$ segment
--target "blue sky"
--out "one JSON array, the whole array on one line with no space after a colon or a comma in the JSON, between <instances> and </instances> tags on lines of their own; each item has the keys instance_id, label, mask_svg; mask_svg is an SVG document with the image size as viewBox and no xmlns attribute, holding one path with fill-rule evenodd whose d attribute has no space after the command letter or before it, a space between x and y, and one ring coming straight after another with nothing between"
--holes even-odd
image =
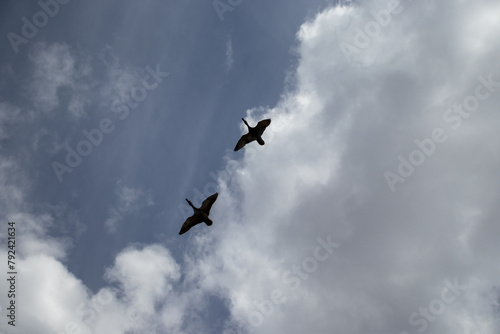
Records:
<instances>
[{"instance_id":1,"label":"blue sky","mask_svg":"<svg viewBox=\"0 0 500 334\"><path fill-rule=\"evenodd\" d=\"M223 166L222 156L226 150L232 149L240 134L239 121L247 109L275 104L279 98L287 71L294 59L290 55L296 30L309 12L313 13L318 4L297 4L285 10L287 14L276 25L272 14L283 13L284 4L247 4L225 13L221 22L212 3L201 4L166 2L139 3L135 2L99 2L91 3L72 2L60 6L59 11L28 43L16 44L17 54L7 38L3 64L13 70L12 77L18 77L17 73L27 71L25 89L35 90L50 83L49 74L43 72L35 83L29 74L36 71L36 60L55 76L61 76L54 85L48 107L38 100L20 99L39 108L33 112L44 114L36 121L22 126L38 134L37 163L32 164L32 172L41 174L34 188L37 197L50 198L50 205L64 204L70 210L81 210L76 217L83 221L88 231L75 241L76 251L72 269L95 289L102 284L102 274L92 269L99 260L102 267L111 261L115 252L129 243L150 241L158 234L172 235L183 221L177 207L197 184L209 182L209 172L215 172ZM103 220L114 201L118 181L131 188L155 193L155 207L142 213L141 221L148 221L147 227L130 217L130 228L120 229L114 237L115 249L110 249L108 242L93 242L96 235L102 235ZM66 155L65 144L75 147L84 137L80 131L95 129L103 118L111 119L116 130L103 138L102 142L73 172L62 174L63 182L59 182L51 165L54 160L63 163ZM130 99L131 88L148 74L147 68L169 73L161 82L149 78L157 86L137 105L123 121L111 110L118 90ZM9 7L9 12L30 18L41 9L37 4L29 7L18 4ZM4 30L22 35L22 21L15 15L5 13L11 20ZM80 106L81 114L67 113L72 89ZM228 67L228 42L238 60ZM71 61L70 70L61 70L60 61ZM61 230L78 229L74 224L62 223ZM91 261L84 244L93 243ZM40 101L46 93L42 88L35 95ZM21 140L11 140L8 146L23 145ZM61 147L46 149L43 144Z\"/></svg>"},{"instance_id":2,"label":"blue sky","mask_svg":"<svg viewBox=\"0 0 500 334\"><path fill-rule=\"evenodd\" d=\"M499 35L500 7L495 1L343 1L226 1L217 2L44 0L30 4L12 1L1 3L0 110L1 257L7 259L7 221L17 222L18 293L16 327L6 322L6 299L2 299L0 333L307 333L473 333L498 333L498 271L496 264L498 225L498 107L500 100ZM214 226L197 226L181 237L177 233L191 211L183 198L190 198L195 205L217 190L220 194L211 211ZM272 118L263 148L254 143L235 153L232 149L245 129L241 117L253 124L264 118ZM220 16L213 4L234 4ZM8 289L5 280L0 285L2 295Z\"/></svg>"}]
</instances>

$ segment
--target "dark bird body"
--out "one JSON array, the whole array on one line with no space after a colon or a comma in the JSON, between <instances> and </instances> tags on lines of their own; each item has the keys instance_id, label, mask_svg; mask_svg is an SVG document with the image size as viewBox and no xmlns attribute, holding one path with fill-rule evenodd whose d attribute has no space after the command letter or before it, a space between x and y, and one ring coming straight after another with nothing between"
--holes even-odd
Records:
<instances>
[{"instance_id":1,"label":"dark bird body","mask_svg":"<svg viewBox=\"0 0 500 334\"><path fill-rule=\"evenodd\" d=\"M267 127L271 124L271 119L266 119L261 121L254 127L250 127L246 121L242 118L243 121L248 128L248 133L242 136L237 143L233 151L237 151L244 147L247 144L256 141L261 145L265 144L264 140L262 139L262 135Z\"/></svg>"},{"instance_id":2,"label":"dark bird body","mask_svg":"<svg viewBox=\"0 0 500 334\"><path fill-rule=\"evenodd\" d=\"M192 227L203 222L208 226L211 226L213 223L209 216L210 210L213 204L216 200L218 196L218 193L215 193L204 200L200 208L196 208L186 197L186 200L193 209L194 210L194 214L188 218L186 220L182 226L179 235L181 235L185 233Z\"/></svg>"}]
</instances>

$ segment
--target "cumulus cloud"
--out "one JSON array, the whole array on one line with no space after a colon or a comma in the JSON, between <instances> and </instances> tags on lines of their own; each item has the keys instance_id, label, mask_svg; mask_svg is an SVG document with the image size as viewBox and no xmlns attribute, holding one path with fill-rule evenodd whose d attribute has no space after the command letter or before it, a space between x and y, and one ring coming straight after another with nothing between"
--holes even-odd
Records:
<instances>
[{"instance_id":1,"label":"cumulus cloud","mask_svg":"<svg viewBox=\"0 0 500 334\"><path fill-rule=\"evenodd\" d=\"M204 287L209 291L224 291L230 300L230 313L241 326L256 333L282 332L349 333L455 333L481 327L483 333L497 332L498 275L494 260L499 248L493 237L498 230L495 218L498 159L489 153L499 150L495 125L499 120L496 111L500 97L500 73L495 55L500 49L500 43L493 38L500 27L489 12L499 13L499 5L487 0L471 6L451 1L403 2L392 8L385 0L327 9L302 26L298 33L300 61L294 78L296 85L277 105L260 116L273 118L270 129L279 123L275 119L286 119L286 125L275 130L271 138L264 136L266 146L250 151L225 181L217 205L212 209L215 223L210 233L194 238L203 254L187 271L198 272ZM397 174L401 156L407 160L419 146L414 141L427 143L427 151L412 174L396 184L393 193L384 175L387 170ZM314 257L320 238L328 238L340 245L324 262ZM445 142L429 142L434 129L441 129ZM483 100L472 98L478 86L481 93L491 93ZM453 112L454 104L463 104L464 116Z\"/></svg>"},{"instance_id":2,"label":"cumulus cloud","mask_svg":"<svg viewBox=\"0 0 500 334\"><path fill-rule=\"evenodd\" d=\"M124 290L128 291L128 303L142 312L147 313L154 313L154 307L156 303L162 301L172 290L172 281L177 281L180 277L179 266L166 249L158 245L152 245L139 250L135 248L126 249L117 256L113 268L109 269L106 274L112 282L117 281Z\"/></svg>"},{"instance_id":3,"label":"cumulus cloud","mask_svg":"<svg viewBox=\"0 0 500 334\"><path fill-rule=\"evenodd\" d=\"M36 214L30 213L32 207L25 202L30 191L30 183L15 159L2 159L0 166L0 184L3 190L0 204L2 221L15 222L16 234L16 244L15 271L19 273L16 277L16 297L17 317L15 330L22 333L63 333L67 332L94 333L159 332L174 331L180 333L186 308L199 300L193 292L182 294L174 290L173 285L180 280L180 268L167 249L160 245L130 246L117 254L114 264L103 273L108 284L94 293L85 284L66 268L66 257L71 248L71 244L67 238L51 236L51 229L57 216L46 213ZM124 205L133 206L137 201L136 192L124 187L118 192ZM7 240L4 229L0 241L0 257L7 259ZM9 291L8 281L4 279L0 281L1 291ZM6 319L6 305L2 302L0 314ZM1 327L7 326L5 321ZM189 307L196 309L196 305Z\"/></svg>"},{"instance_id":4,"label":"cumulus cloud","mask_svg":"<svg viewBox=\"0 0 500 334\"><path fill-rule=\"evenodd\" d=\"M180 280L180 268L167 249L160 245L130 246L117 254L114 264L103 273L107 281L106 285L94 293L79 279L67 269L65 261L72 245L68 238L51 236L52 228L57 223L54 219L60 219L58 212L65 209L60 207L49 209L43 206L45 212L33 213L33 207L27 200L31 191L30 178L16 159L3 156L0 163L0 185L3 191L0 196L0 217L3 222L15 222L16 234L14 269L18 274L16 278L16 331L22 333L68 333L72 332L89 333L162 332L172 331L182 333L181 326L185 327L184 318L186 308L197 309L202 300L195 289L186 293L178 292L172 287ZM149 196L141 191L118 184L117 188L118 202L126 211L137 207L138 203L152 203ZM0 241L0 258L7 259L7 244L6 229L2 229ZM7 307L2 300L0 310L3 319L7 319ZM8 280L0 280L0 290L9 291ZM3 321L2 330L8 325Z\"/></svg>"},{"instance_id":5,"label":"cumulus cloud","mask_svg":"<svg viewBox=\"0 0 500 334\"><path fill-rule=\"evenodd\" d=\"M163 332L174 331L180 333L184 313L190 299L181 298L171 287L180 277L179 266L171 256L168 250L159 245L151 245L144 247L129 247L117 255L114 265L105 272L109 285L94 293L87 288L84 283L66 269L63 263L45 252L37 250L17 260L18 271L22 273L16 286L23 291L16 298L18 308L22 306L23 321L17 320L16 329L20 332L52 333L57 332L105 333L146 332ZM6 283L2 281L0 287L7 289ZM5 251L0 251L1 256L6 256ZM1 313L5 313L3 306Z\"/></svg>"}]
</instances>

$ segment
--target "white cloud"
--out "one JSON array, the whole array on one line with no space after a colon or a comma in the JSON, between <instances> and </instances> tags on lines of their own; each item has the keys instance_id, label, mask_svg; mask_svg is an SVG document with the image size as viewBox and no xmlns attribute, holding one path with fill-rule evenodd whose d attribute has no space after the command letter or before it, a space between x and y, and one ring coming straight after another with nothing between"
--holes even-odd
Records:
<instances>
[{"instance_id":1,"label":"white cloud","mask_svg":"<svg viewBox=\"0 0 500 334\"><path fill-rule=\"evenodd\" d=\"M31 95L35 109L42 115L52 115L52 112L61 106L61 97L68 93L69 102L63 112L68 111L71 118L78 120L86 115L85 108L91 101L90 96L91 94L92 84L88 82L88 77L92 70L91 66L89 65L87 57L79 54L75 54L67 44L57 43L50 44L42 43L38 43L32 53L31 57L34 67L33 78L31 84ZM62 91L63 88L67 89L67 93Z\"/></svg>"},{"instance_id":2,"label":"white cloud","mask_svg":"<svg viewBox=\"0 0 500 334\"><path fill-rule=\"evenodd\" d=\"M9 216L8 221L23 222L17 225L17 230L23 237L23 241L16 247L21 256L27 256L33 254L43 254L59 260L65 259L66 250L70 245L70 241L59 238L53 238L48 235L48 230L53 224L53 218L47 214L37 215L37 216L25 213L16 213Z\"/></svg>"},{"instance_id":3,"label":"white cloud","mask_svg":"<svg viewBox=\"0 0 500 334\"><path fill-rule=\"evenodd\" d=\"M16 285L18 292L16 299L17 307L16 331L26 333L33 332L42 333L67 332L78 331L82 333L123 333L131 331L146 332L166 332L170 330L180 333L185 309L190 302L197 302L191 293L182 298L173 290L172 285L180 279L179 266L164 247L157 245L150 245L145 247L129 247L117 255L114 266L106 271L106 277L111 283L94 294L84 284L65 268L64 264L52 256L38 250L32 249L29 255L16 260L18 274ZM0 287L7 291L7 284L2 280ZM7 254L2 247L0 255L5 258ZM28 234L18 233L19 239L23 238ZM2 314L5 319L5 310L2 306Z\"/></svg>"},{"instance_id":4,"label":"white cloud","mask_svg":"<svg viewBox=\"0 0 500 334\"><path fill-rule=\"evenodd\" d=\"M172 283L180 279L179 266L166 249L158 245L152 245L140 250L134 248L126 249L119 254L116 258L114 267L107 271L106 276L110 277L111 281L119 281L120 286L124 291L128 291L128 302L131 307L135 307L138 311L151 314L155 312L154 308L155 304L163 300L172 290Z\"/></svg>"},{"instance_id":5,"label":"white cloud","mask_svg":"<svg viewBox=\"0 0 500 334\"><path fill-rule=\"evenodd\" d=\"M467 329L482 328L481 333L497 333L498 292L493 288L499 284L494 254L498 252L496 215L498 158L490 153L499 151L497 126L499 119L495 111L500 100L500 87L454 131L443 118L444 111L474 93L481 75L485 78L492 72L495 81L500 81L500 73L496 56L500 50L500 43L494 38L500 27L498 21L487 19L485 8L498 13L497 4L485 0L473 6L452 1L403 3L399 13L348 60L342 51L341 42L355 44L356 27L364 32L369 22L377 22L370 12L386 10L387 1L375 1L350 8L330 8L302 26L298 34L300 61L295 75L296 86L277 106L258 118L272 117L273 121L268 130L279 124L275 119L286 117L286 125L264 135L266 146L252 148L227 181L213 210L214 226L194 239L201 253L187 270L200 279L206 291L224 291L231 300L231 314L240 324L260 333L278 332L351 333L416 333L426 325L425 333L466 333ZM436 127L443 128L449 140L436 146L435 152L392 194L383 176L384 171L398 169L398 155L408 156L416 147L414 140L427 138ZM317 262L317 268L309 274L304 268L312 268L311 257L317 244L316 238L328 236L342 245L325 262ZM467 289L443 310L437 309L441 292L454 278ZM442 313L427 321L419 311L421 306ZM281 292L287 301L279 304L270 303L274 292ZM464 29L474 36L473 49L466 47ZM344 16L347 24L339 24L337 19ZM417 311L410 324L409 316Z\"/></svg>"},{"instance_id":6,"label":"white cloud","mask_svg":"<svg viewBox=\"0 0 500 334\"><path fill-rule=\"evenodd\" d=\"M16 230L15 258L16 284L16 324L15 331L21 333L123 333L132 331L141 332L165 332L172 331L181 333L186 308L196 309L200 300L195 291L182 294L172 288L180 279L180 268L167 249L160 245L136 246L126 248L116 256L115 264L105 272L109 284L98 291L94 293L80 280L68 271L64 262L71 244L66 238L52 237L50 230L55 223L53 215L46 213L35 214L29 213L32 208L27 202L30 186L29 179L15 159L2 157L0 165L0 185L2 189L0 205L1 218L3 222L14 221ZM139 202L152 203L147 195L131 188L121 186L116 189L120 202L127 208L132 208ZM7 259L6 225L0 232L0 258ZM0 315L5 320L7 313L5 302L11 301L5 298L1 300ZM11 288L7 286L8 281L4 279L0 281L0 289L5 292ZM4 321L0 327L2 331L9 325ZM61 207L51 211L62 210Z\"/></svg>"}]
</instances>

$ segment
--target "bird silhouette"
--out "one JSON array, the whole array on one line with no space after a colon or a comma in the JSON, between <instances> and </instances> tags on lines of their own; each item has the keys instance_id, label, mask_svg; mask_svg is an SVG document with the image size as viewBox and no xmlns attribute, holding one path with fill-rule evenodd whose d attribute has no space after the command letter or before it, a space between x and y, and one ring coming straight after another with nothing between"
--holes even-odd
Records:
<instances>
[{"instance_id":1,"label":"bird silhouette","mask_svg":"<svg viewBox=\"0 0 500 334\"><path fill-rule=\"evenodd\" d=\"M186 197L186 200L193 209L194 210L194 214L188 218L186 220L182 226L179 235L186 233L192 227L203 222L208 226L212 226L213 222L208 216L211 208L213 204L216 200L218 196L218 193L215 193L204 200L200 208L196 208Z\"/></svg>"},{"instance_id":2,"label":"bird silhouette","mask_svg":"<svg viewBox=\"0 0 500 334\"><path fill-rule=\"evenodd\" d=\"M241 136L234 149L234 151L237 151L244 147L247 144L252 142L256 140L260 145L264 145L265 143L261 136L264 132L267 127L271 124L271 119L262 120L254 127L250 127L246 121L246 120L242 118L243 121L248 128L248 133Z\"/></svg>"}]
</instances>

